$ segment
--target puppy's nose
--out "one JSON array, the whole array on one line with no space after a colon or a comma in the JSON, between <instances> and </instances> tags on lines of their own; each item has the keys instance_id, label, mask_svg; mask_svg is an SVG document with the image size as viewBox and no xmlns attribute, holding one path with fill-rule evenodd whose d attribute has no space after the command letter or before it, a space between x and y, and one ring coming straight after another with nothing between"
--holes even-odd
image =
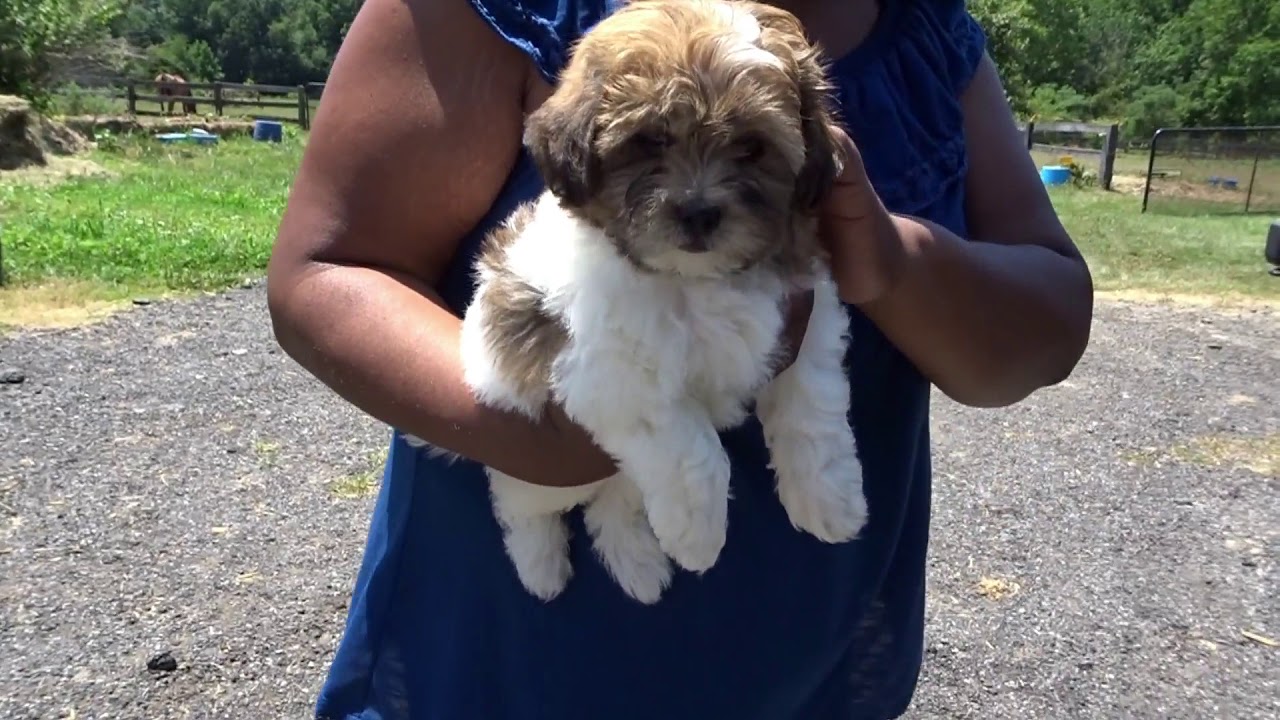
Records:
<instances>
[{"instance_id":1,"label":"puppy's nose","mask_svg":"<svg viewBox=\"0 0 1280 720\"><path fill-rule=\"evenodd\" d=\"M675 209L676 216L682 227L691 238L699 241L704 240L717 228L722 219L722 208L703 199L691 199L678 204Z\"/></svg>"}]
</instances>

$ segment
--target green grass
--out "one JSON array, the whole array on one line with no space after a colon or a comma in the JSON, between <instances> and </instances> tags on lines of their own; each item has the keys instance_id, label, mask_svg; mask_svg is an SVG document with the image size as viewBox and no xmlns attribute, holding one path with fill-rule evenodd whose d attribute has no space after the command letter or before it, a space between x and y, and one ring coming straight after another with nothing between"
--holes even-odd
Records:
<instances>
[{"instance_id":1,"label":"green grass","mask_svg":"<svg viewBox=\"0 0 1280 720\"><path fill-rule=\"evenodd\" d=\"M130 290L200 290L221 288L264 270L276 228L304 143L292 132L282 144L258 143L245 138L224 138L218 146L166 145L145 139L123 141L115 151L99 151L91 157L113 176L73 178L64 182L34 187L18 181L0 182L0 219L4 224L2 239L7 276L16 285L32 285L55 280L78 280Z\"/></svg>"},{"instance_id":2,"label":"green grass","mask_svg":"<svg viewBox=\"0 0 1280 720\"><path fill-rule=\"evenodd\" d=\"M1097 286L1102 291L1209 297L1222 300L1254 299L1280 303L1280 278L1268 276L1262 250L1271 217L1255 215L1173 216L1152 213L1140 214L1140 198L1125 194L1067 188L1053 188L1050 193L1059 215L1088 260Z\"/></svg>"},{"instance_id":3,"label":"green grass","mask_svg":"<svg viewBox=\"0 0 1280 720\"><path fill-rule=\"evenodd\" d=\"M246 138L225 138L218 146L164 145L145 138L109 141L89 157L109 171L108 177L73 177L60 182L29 183L14 175L0 175L0 239L9 286L0 290L0 324L69 324L102 316L124 298L221 289L264 272L288 190L301 155L305 137L289 127L283 144L256 143ZM1230 301L1246 299L1280 303L1280 280L1267 275L1262 253L1268 216L1177 216L1139 212L1140 198L1130 194L1055 187L1051 194L1060 215L1088 258L1100 290L1164 295L1203 296Z\"/></svg>"}]
</instances>

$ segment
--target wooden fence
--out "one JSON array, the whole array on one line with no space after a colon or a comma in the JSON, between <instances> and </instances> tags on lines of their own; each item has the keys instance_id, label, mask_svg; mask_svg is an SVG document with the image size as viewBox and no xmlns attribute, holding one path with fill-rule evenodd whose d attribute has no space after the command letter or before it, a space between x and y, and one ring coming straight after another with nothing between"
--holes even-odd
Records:
<instances>
[{"instance_id":1,"label":"wooden fence","mask_svg":"<svg viewBox=\"0 0 1280 720\"><path fill-rule=\"evenodd\" d=\"M1037 123L1032 120L1019 128L1024 132L1028 151L1041 150L1066 154L1078 154L1082 153L1099 155L1098 172L1098 184L1105 190L1111 190L1114 172L1115 160L1119 142L1119 124L1099 124L1072 122L1049 122ZM1102 137L1101 148L1089 148L1063 144L1045 144L1035 142L1036 133L1051 133Z\"/></svg>"},{"instance_id":2,"label":"wooden fence","mask_svg":"<svg viewBox=\"0 0 1280 720\"><path fill-rule=\"evenodd\" d=\"M273 119L296 121L301 128L309 129L311 112L310 95L315 93L316 84L312 84L310 93L307 85L289 86L247 84L226 82L198 83L192 82L181 85L152 81L130 81L121 97L127 102L127 112L132 115L168 115L185 113L185 106L193 106L198 113L200 108L212 106L215 115L222 116L227 108L240 107L291 110L297 112L282 115L270 114ZM157 88L161 85L188 89L192 95L162 95ZM160 109L139 108L139 102L157 103ZM151 91L140 94L139 87Z\"/></svg>"}]
</instances>

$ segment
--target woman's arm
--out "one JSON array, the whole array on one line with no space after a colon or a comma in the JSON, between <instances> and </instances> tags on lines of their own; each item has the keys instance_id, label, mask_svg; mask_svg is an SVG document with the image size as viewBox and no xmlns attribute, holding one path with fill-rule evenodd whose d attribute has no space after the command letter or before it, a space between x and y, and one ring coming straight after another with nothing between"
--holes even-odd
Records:
<instances>
[{"instance_id":1,"label":"woman's arm","mask_svg":"<svg viewBox=\"0 0 1280 720\"><path fill-rule=\"evenodd\" d=\"M447 310L433 287L456 252L458 241L486 214L518 157L524 114L535 96L546 92L527 58L486 26L464 0L366 0L339 51L281 225L268 273L270 311L278 342L291 357L350 402L376 418L443 447L530 482L547 485L574 485L597 480L613 473L612 460L553 408L542 424L478 405L465 385L458 347L460 320Z\"/></svg>"},{"instance_id":2,"label":"woman's arm","mask_svg":"<svg viewBox=\"0 0 1280 720\"><path fill-rule=\"evenodd\" d=\"M971 242L935 224L900 216L891 218L906 254L897 263L891 288L861 308L940 390L960 403L991 408L1015 403L1038 389L1064 380L1079 361L1088 343L1092 317L1093 291L1089 270L1058 218L1017 128L993 62L985 57L962 98L968 156L967 205Z\"/></svg>"}]
</instances>

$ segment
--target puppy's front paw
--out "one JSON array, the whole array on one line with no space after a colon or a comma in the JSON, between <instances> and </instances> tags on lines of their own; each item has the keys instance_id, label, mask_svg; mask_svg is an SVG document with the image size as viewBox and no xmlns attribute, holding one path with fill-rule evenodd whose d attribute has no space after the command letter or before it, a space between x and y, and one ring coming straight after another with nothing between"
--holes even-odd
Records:
<instances>
[{"instance_id":1,"label":"puppy's front paw","mask_svg":"<svg viewBox=\"0 0 1280 720\"><path fill-rule=\"evenodd\" d=\"M505 540L507 552L513 563L520 581L528 591L543 601L551 601L564 590L573 573L568 550L568 528L558 515L524 518L508 530Z\"/></svg>"},{"instance_id":2,"label":"puppy's front paw","mask_svg":"<svg viewBox=\"0 0 1280 720\"><path fill-rule=\"evenodd\" d=\"M627 595L644 604L655 604L669 585L672 575L671 562L661 548L645 516L640 492L630 480L620 476L609 480L598 496L585 507L584 520L597 554L609 574Z\"/></svg>"},{"instance_id":3,"label":"puppy's front paw","mask_svg":"<svg viewBox=\"0 0 1280 720\"><path fill-rule=\"evenodd\" d=\"M685 570L702 573L714 565L726 540L728 495L731 470L729 460L718 446L717 450L698 464L681 463L679 476L668 478L658 484L658 489L649 496L646 508L650 523L663 551Z\"/></svg>"},{"instance_id":4,"label":"puppy's front paw","mask_svg":"<svg viewBox=\"0 0 1280 720\"><path fill-rule=\"evenodd\" d=\"M855 452L851 448L823 458L821 452L796 453L788 457L785 450L776 465L779 497L793 525L827 543L840 543L854 538L865 525L868 513L866 501L862 489L862 469Z\"/></svg>"}]
</instances>

